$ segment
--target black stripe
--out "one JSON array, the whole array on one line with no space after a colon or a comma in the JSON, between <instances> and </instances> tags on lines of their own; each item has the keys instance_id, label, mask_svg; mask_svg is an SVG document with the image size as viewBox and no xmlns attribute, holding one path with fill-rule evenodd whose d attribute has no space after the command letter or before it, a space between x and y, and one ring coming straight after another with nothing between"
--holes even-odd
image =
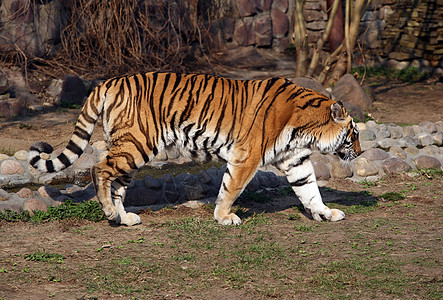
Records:
<instances>
[{"instance_id":1,"label":"black stripe","mask_svg":"<svg viewBox=\"0 0 443 300\"><path fill-rule=\"evenodd\" d=\"M303 186L307 184L311 183L313 182L309 181L309 176L312 174L307 175L307 176L300 179L294 182L290 182L291 186L296 187L298 187Z\"/></svg>"},{"instance_id":2,"label":"black stripe","mask_svg":"<svg viewBox=\"0 0 443 300\"><path fill-rule=\"evenodd\" d=\"M88 140L88 142L90 138L90 134L84 130L78 127L76 127L74 132L73 135L75 135L83 140Z\"/></svg>"},{"instance_id":3,"label":"black stripe","mask_svg":"<svg viewBox=\"0 0 443 300\"><path fill-rule=\"evenodd\" d=\"M46 160L46 166L47 172L51 173L55 172L54 166L52 160Z\"/></svg>"},{"instance_id":4,"label":"black stripe","mask_svg":"<svg viewBox=\"0 0 443 300\"><path fill-rule=\"evenodd\" d=\"M40 156L36 156L30 160L30 164L34 167L37 162L41 159Z\"/></svg>"},{"instance_id":5,"label":"black stripe","mask_svg":"<svg viewBox=\"0 0 443 300\"><path fill-rule=\"evenodd\" d=\"M83 150L76 144L71 140L70 140L66 148L68 149L75 154L79 156L83 153Z\"/></svg>"},{"instance_id":6,"label":"black stripe","mask_svg":"<svg viewBox=\"0 0 443 300\"><path fill-rule=\"evenodd\" d=\"M71 163L67 156L63 153L62 153L57 157L64 166L67 167L71 165Z\"/></svg>"}]
</instances>

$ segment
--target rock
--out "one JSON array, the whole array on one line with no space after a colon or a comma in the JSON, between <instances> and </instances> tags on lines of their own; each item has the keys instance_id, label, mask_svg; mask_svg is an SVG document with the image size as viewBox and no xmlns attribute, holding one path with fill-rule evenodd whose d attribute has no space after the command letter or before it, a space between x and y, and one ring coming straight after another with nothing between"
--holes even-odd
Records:
<instances>
[{"instance_id":1,"label":"rock","mask_svg":"<svg viewBox=\"0 0 443 300\"><path fill-rule=\"evenodd\" d=\"M82 106L86 96L86 88L82 80L78 76L72 75L66 75L63 81L62 90L60 94L60 101L78 105Z\"/></svg>"},{"instance_id":2,"label":"rock","mask_svg":"<svg viewBox=\"0 0 443 300\"><path fill-rule=\"evenodd\" d=\"M372 141L376 139L376 137L375 132L370 129L366 129L368 130L363 130L359 131L359 137L360 141Z\"/></svg>"},{"instance_id":3,"label":"rock","mask_svg":"<svg viewBox=\"0 0 443 300\"><path fill-rule=\"evenodd\" d=\"M409 165L402 160L398 158L394 157L392 157L383 161L381 166L385 173L389 174L401 172L406 171L408 171L412 169Z\"/></svg>"},{"instance_id":4,"label":"rock","mask_svg":"<svg viewBox=\"0 0 443 300\"><path fill-rule=\"evenodd\" d=\"M436 169L441 167L441 164L439 160L435 158L430 156L423 155L414 159L414 163L415 163L418 169L423 169L436 168Z\"/></svg>"},{"instance_id":5,"label":"rock","mask_svg":"<svg viewBox=\"0 0 443 300\"><path fill-rule=\"evenodd\" d=\"M205 202L193 200L189 200L191 201L187 201L180 205L181 206L182 206L194 209L198 209L204 206L205 204Z\"/></svg>"},{"instance_id":6,"label":"rock","mask_svg":"<svg viewBox=\"0 0 443 300\"><path fill-rule=\"evenodd\" d=\"M4 160L9 159L9 156L5 154L0 153L0 161Z\"/></svg>"},{"instance_id":7,"label":"rock","mask_svg":"<svg viewBox=\"0 0 443 300\"><path fill-rule=\"evenodd\" d=\"M46 185L52 183L52 182L63 181L67 179L68 179L68 177L66 173L62 171L61 172L53 173L48 173L43 175L38 178L38 183Z\"/></svg>"},{"instance_id":8,"label":"rock","mask_svg":"<svg viewBox=\"0 0 443 300\"><path fill-rule=\"evenodd\" d=\"M399 139L403 137L403 129L400 127L394 126L396 127L390 127L389 130L391 134L391 138L395 139Z\"/></svg>"},{"instance_id":9,"label":"rock","mask_svg":"<svg viewBox=\"0 0 443 300\"><path fill-rule=\"evenodd\" d=\"M392 146L390 149L391 152L397 156L402 159L406 159L408 155L406 154L408 153L401 148L397 146Z\"/></svg>"},{"instance_id":10,"label":"rock","mask_svg":"<svg viewBox=\"0 0 443 300\"><path fill-rule=\"evenodd\" d=\"M9 86L7 77L6 76L1 70L0 72L0 94L4 94L6 93L10 90L10 86Z\"/></svg>"},{"instance_id":11,"label":"rock","mask_svg":"<svg viewBox=\"0 0 443 300\"><path fill-rule=\"evenodd\" d=\"M256 19L254 23L255 35L255 39L256 45L260 47L267 46L271 46L272 42L272 26L271 17L268 15L262 15Z\"/></svg>"},{"instance_id":12,"label":"rock","mask_svg":"<svg viewBox=\"0 0 443 300\"><path fill-rule=\"evenodd\" d=\"M59 100L60 94L62 90L63 82L63 80L59 79L54 79L46 90L46 93L52 97L53 99L52 103L57 103Z\"/></svg>"},{"instance_id":13,"label":"rock","mask_svg":"<svg viewBox=\"0 0 443 300\"><path fill-rule=\"evenodd\" d=\"M42 197L47 198L55 199L61 195L61 192L57 189L52 187L46 186L41 186L38 190L38 191Z\"/></svg>"},{"instance_id":14,"label":"rock","mask_svg":"<svg viewBox=\"0 0 443 300\"><path fill-rule=\"evenodd\" d=\"M155 192L144 187L137 187L137 186L132 189L128 189L126 197L124 202L125 206L143 206L150 205L158 203L160 199L159 198Z\"/></svg>"},{"instance_id":15,"label":"rock","mask_svg":"<svg viewBox=\"0 0 443 300\"><path fill-rule=\"evenodd\" d=\"M28 153L28 152L24 150L21 150L17 151L14 155L14 157L18 160L27 161Z\"/></svg>"},{"instance_id":16,"label":"rock","mask_svg":"<svg viewBox=\"0 0 443 300\"><path fill-rule=\"evenodd\" d=\"M22 198L29 198L31 197L33 193L31 189L27 188L24 188L20 189L17 193L18 196Z\"/></svg>"},{"instance_id":17,"label":"rock","mask_svg":"<svg viewBox=\"0 0 443 300\"><path fill-rule=\"evenodd\" d=\"M439 132L434 135L433 136L434 144L438 146L442 146L443 144L443 133Z\"/></svg>"},{"instance_id":18,"label":"rock","mask_svg":"<svg viewBox=\"0 0 443 300\"><path fill-rule=\"evenodd\" d=\"M331 173L332 177L337 178L343 178L352 177L353 173L352 169L349 165L343 164L338 160L331 160Z\"/></svg>"},{"instance_id":19,"label":"rock","mask_svg":"<svg viewBox=\"0 0 443 300\"><path fill-rule=\"evenodd\" d=\"M92 166L98 162L97 160L97 156L93 154L90 154L85 151L76 161L74 164L74 169L79 170L89 170Z\"/></svg>"},{"instance_id":20,"label":"rock","mask_svg":"<svg viewBox=\"0 0 443 300\"><path fill-rule=\"evenodd\" d=\"M435 124L429 121L423 121L419 123L419 126L423 128L424 132L431 134L437 133L437 128Z\"/></svg>"},{"instance_id":21,"label":"rock","mask_svg":"<svg viewBox=\"0 0 443 300\"><path fill-rule=\"evenodd\" d=\"M234 33L234 38L240 46L249 46L255 44L255 35L252 29L253 22L253 18L249 17L246 17L241 20L237 20L235 24Z\"/></svg>"},{"instance_id":22,"label":"rock","mask_svg":"<svg viewBox=\"0 0 443 300\"><path fill-rule=\"evenodd\" d=\"M25 201L23 209L29 211L31 215L32 213L33 215L33 211L46 211L48 206L47 205L47 204L42 201L42 200L34 198L32 198Z\"/></svg>"},{"instance_id":23,"label":"rock","mask_svg":"<svg viewBox=\"0 0 443 300\"><path fill-rule=\"evenodd\" d=\"M370 121L366 122L366 126L370 128L373 128L374 129L378 126L376 122L372 120L368 120Z\"/></svg>"},{"instance_id":24,"label":"rock","mask_svg":"<svg viewBox=\"0 0 443 300\"><path fill-rule=\"evenodd\" d=\"M412 137L406 136L408 137L403 137L402 141L405 143L405 146L414 146L414 147L419 145L418 139L414 137Z\"/></svg>"},{"instance_id":25,"label":"rock","mask_svg":"<svg viewBox=\"0 0 443 300\"><path fill-rule=\"evenodd\" d=\"M210 184L213 180L213 179L209 173L205 171L201 171L198 173L198 177L201 183L206 184Z\"/></svg>"},{"instance_id":26,"label":"rock","mask_svg":"<svg viewBox=\"0 0 443 300\"><path fill-rule=\"evenodd\" d=\"M402 128L403 132L403 137L413 137L415 136L415 132L413 128L411 126L407 126Z\"/></svg>"},{"instance_id":27,"label":"rock","mask_svg":"<svg viewBox=\"0 0 443 300\"><path fill-rule=\"evenodd\" d=\"M380 149L376 148L371 148L373 149L370 149L361 154L360 157L365 158L371 161L383 160L389 158L389 154L386 152Z\"/></svg>"},{"instance_id":28,"label":"rock","mask_svg":"<svg viewBox=\"0 0 443 300\"><path fill-rule=\"evenodd\" d=\"M1 100L0 103L0 116L7 117L5 118L10 118L19 115L23 112L24 108L23 102L21 100L17 99L9 99L7 100Z\"/></svg>"},{"instance_id":29,"label":"rock","mask_svg":"<svg viewBox=\"0 0 443 300\"><path fill-rule=\"evenodd\" d=\"M315 176L316 174L316 179L320 181L326 181L330 179L331 178L331 174L329 169L327 165L324 162L320 161L313 161L312 163L314 168Z\"/></svg>"},{"instance_id":30,"label":"rock","mask_svg":"<svg viewBox=\"0 0 443 300\"><path fill-rule=\"evenodd\" d=\"M19 174L23 174L24 172L24 168L18 161L9 159L8 160L4 160L1 164L0 169L1 174L6 175Z\"/></svg>"},{"instance_id":31,"label":"rock","mask_svg":"<svg viewBox=\"0 0 443 300\"><path fill-rule=\"evenodd\" d=\"M287 13L289 5L288 0L274 0L273 3L274 7L277 8L283 12Z\"/></svg>"},{"instance_id":32,"label":"rock","mask_svg":"<svg viewBox=\"0 0 443 300\"><path fill-rule=\"evenodd\" d=\"M251 16L256 14L257 12L258 5L259 5L257 0L239 0L237 3L238 11L241 17L246 17Z\"/></svg>"},{"instance_id":33,"label":"rock","mask_svg":"<svg viewBox=\"0 0 443 300\"><path fill-rule=\"evenodd\" d=\"M271 12L272 24L273 36L278 38L279 37L283 37L287 35L289 31L289 19L288 17L283 11L276 7L273 7Z\"/></svg>"},{"instance_id":34,"label":"rock","mask_svg":"<svg viewBox=\"0 0 443 300\"><path fill-rule=\"evenodd\" d=\"M203 199L207 197L208 193L205 187L200 184L195 184L197 185L186 185L184 186L184 190L186 194L188 200L198 200Z\"/></svg>"},{"instance_id":35,"label":"rock","mask_svg":"<svg viewBox=\"0 0 443 300\"><path fill-rule=\"evenodd\" d=\"M159 190L162 188L163 184L161 180L160 179L156 179L149 175L146 175L144 179L143 180L144 184L147 188L155 190Z\"/></svg>"},{"instance_id":36,"label":"rock","mask_svg":"<svg viewBox=\"0 0 443 300\"><path fill-rule=\"evenodd\" d=\"M430 145L428 146L427 146L423 148L424 152L425 152L429 155L435 155L433 156L440 154L440 150L439 147L438 147L434 145Z\"/></svg>"},{"instance_id":37,"label":"rock","mask_svg":"<svg viewBox=\"0 0 443 300\"><path fill-rule=\"evenodd\" d=\"M379 145L374 141L361 141L360 143L361 149L362 151L366 151L373 148L377 147Z\"/></svg>"},{"instance_id":38,"label":"rock","mask_svg":"<svg viewBox=\"0 0 443 300\"><path fill-rule=\"evenodd\" d=\"M10 197L8 192L2 189L0 189L0 201L7 201L9 198Z\"/></svg>"},{"instance_id":39,"label":"rock","mask_svg":"<svg viewBox=\"0 0 443 300\"><path fill-rule=\"evenodd\" d=\"M381 127L376 133L376 137L379 139L383 139L390 138L391 136L391 134L388 128L384 127Z\"/></svg>"},{"instance_id":40,"label":"rock","mask_svg":"<svg viewBox=\"0 0 443 300\"><path fill-rule=\"evenodd\" d=\"M292 79L292 82L299 86L313 90L329 98L331 98L331 94L324 88L322 84L315 80L310 78L302 77L298 77L300 78L296 78Z\"/></svg>"},{"instance_id":41,"label":"rock","mask_svg":"<svg viewBox=\"0 0 443 300\"><path fill-rule=\"evenodd\" d=\"M423 146L432 145L434 141L433 136L427 133L421 133L423 134L419 134L417 137L420 145Z\"/></svg>"},{"instance_id":42,"label":"rock","mask_svg":"<svg viewBox=\"0 0 443 300\"><path fill-rule=\"evenodd\" d=\"M344 103L349 103L353 105L363 112L372 106L372 100L366 93L354 77L350 74L346 74L339 79L334 88L331 95L335 96L336 100L340 100Z\"/></svg>"},{"instance_id":43,"label":"rock","mask_svg":"<svg viewBox=\"0 0 443 300\"><path fill-rule=\"evenodd\" d=\"M388 149L394 146L398 146L401 147L406 145L404 141L400 140L396 140L388 138L383 138L385 139L380 139L377 143L380 148L384 149Z\"/></svg>"},{"instance_id":44,"label":"rock","mask_svg":"<svg viewBox=\"0 0 443 300\"><path fill-rule=\"evenodd\" d=\"M354 166L356 174L363 177L369 176L376 175L379 173L377 165L371 161L366 158L362 157L360 157L355 160Z\"/></svg>"},{"instance_id":45,"label":"rock","mask_svg":"<svg viewBox=\"0 0 443 300\"><path fill-rule=\"evenodd\" d=\"M417 147L413 146L409 146L404 149L407 153L408 153L413 156L417 155L419 153L419 149Z\"/></svg>"},{"instance_id":46,"label":"rock","mask_svg":"<svg viewBox=\"0 0 443 300\"><path fill-rule=\"evenodd\" d=\"M415 134L419 134L424 132L424 129L421 127L417 125L413 125L412 127L415 133Z\"/></svg>"}]
</instances>

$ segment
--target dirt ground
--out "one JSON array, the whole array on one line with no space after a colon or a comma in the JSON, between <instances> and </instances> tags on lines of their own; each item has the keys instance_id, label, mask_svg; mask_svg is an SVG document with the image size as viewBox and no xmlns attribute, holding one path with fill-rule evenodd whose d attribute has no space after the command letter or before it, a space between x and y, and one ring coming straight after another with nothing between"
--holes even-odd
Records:
<instances>
[{"instance_id":1,"label":"dirt ground","mask_svg":"<svg viewBox=\"0 0 443 300\"><path fill-rule=\"evenodd\" d=\"M212 223L212 207L193 210L184 208L141 213L142 224L131 228L116 226L106 221L97 223L71 220L41 224L0 222L0 299L138 299L224 299L228 298L261 299L329 298L368 299L443 299L442 235L443 179L442 174L414 174L410 173L386 177L375 183L353 183L346 180L332 180L321 190L324 200L346 212L348 218L338 223L317 223L289 204L295 197L282 191L268 192L258 199L243 197L236 204L246 224L236 227L222 227ZM416 124L425 120L436 121L443 120L443 83L434 80L414 84L374 80L369 83L375 98L371 114L376 121L386 123ZM53 112L11 120L0 120L0 151L9 154L21 149L27 149L34 141L48 141L57 148L65 145L71 135L79 110L58 110ZM59 254L59 262L32 260L36 253ZM402 196L400 200L387 199L387 193L394 192ZM93 140L102 140L101 128L94 133ZM265 213L255 218L254 213Z\"/></svg>"}]
</instances>

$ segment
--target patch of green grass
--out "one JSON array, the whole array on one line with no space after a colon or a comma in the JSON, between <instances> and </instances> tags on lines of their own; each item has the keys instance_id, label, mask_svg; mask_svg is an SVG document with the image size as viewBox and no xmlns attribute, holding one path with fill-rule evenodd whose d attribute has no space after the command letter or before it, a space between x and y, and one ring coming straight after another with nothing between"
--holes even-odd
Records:
<instances>
[{"instance_id":1,"label":"patch of green grass","mask_svg":"<svg viewBox=\"0 0 443 300\"><path fill-rule=\"evenodd\" d=\"M365 178L361 181L358 183L360 184L364 187L362 188L369 188L377 186L377 184L378 180L376 180L372 181Z\"/></svg>"},{"instance_id":2,"label":"patch of green grass","mask_svg":"<svg viewBox=\"0 0 443 300\"><path fill-rule=\"evenodd\" d=\"M37 250L36 252L29 254L28 254L24 256L26 260L30 261L34 261L56 263L63 263L63 261L65 257L63 255L55 253L48 253L43 250L44 251Z\"/></svg>"},{"instance_id":3,"label":"patch of green grass","mask_svg":"<svg viewBox=\"0 0 443 300\"><path fill-rule=\"evenodd\" d=\"M82 203L76 204L69 200L68 200L58 206L52 206L48 207L47 211L43 211L35 210L32 214L27 211L19 211L19 212L8 210L0 211L0 220L4 220L8 222L29 221L38 223L41 222L58 220L74 218L79 220L84 219L97 222L106 219L102 211L98 202L94 201L87 201Z\"/></svg>"},{"instance_id":4,"label":"patch of green grass","mask_svg":"<svg viewBox=\"0 0 443 300\"><path fill-rule=\"evenodd\" d=\"M28 130L33 129L33 126L27 123L20 122L19 125L19 129L26 129Z\"/></svg>"},{"instance_id":5,"label":"patch of green grass","mask_svg":"<svg viewBox=\"0 0 443 300\"><path fill-rule=\"evenodd\" d=\"M81 108L81 105L75 104L72 103L68 101L62 100L60 103L60 107L67 109L77 109Z\"/></svg>"},{"instance_id":6,"label":"patch of green grass","mask_svg":"<svg viewBox=\"0 0 443 300\"><path fill-rule=\"evenodd\" d=\"M426 176L429 180L430 179L437 177L442 177L443 175L443 169L430 168L428 169L423 169L415 170L412 172L417 172L418 174Z\"/></svg>"},{"instance_id":7,"label":"patch of green grass","mask_svg":"<svg viewBox=\"0 0 443 300\"><path fill-rule=\"evenodd\" d=\"M307 232L312 231L312 227L308 225L298 225L294 224L294 228L296 231Z\"/></svg>"},{"instance_id":8,"label":"patch of green grass","mask_svg":"<svg viewBox=\"0 0 443 300\"><path fill-rule=\"evenodd\" d=\"M396 79L401 81L410 82L416 82L424 79L428 77L428 74L424 72L420 72L417 68L413 67L409 67L403 70L390 69L385 66L371 67L359 66L352 69L352 73L357 73L361 77L365 76L368 77L373 77L377 78L384 77L391 79Z\"/></svg>"},{"instance_id":9,"label":"patch of green grass","mask_svg":"<svg viewBox=\"0 0 443 300\"><path fill-rule=\"evenodd\" d=\"M10 156L12 156L16 153L15 152L10 146L7 148L2 148L0 151L0 153Z\"/></svg>"}]
</instances>

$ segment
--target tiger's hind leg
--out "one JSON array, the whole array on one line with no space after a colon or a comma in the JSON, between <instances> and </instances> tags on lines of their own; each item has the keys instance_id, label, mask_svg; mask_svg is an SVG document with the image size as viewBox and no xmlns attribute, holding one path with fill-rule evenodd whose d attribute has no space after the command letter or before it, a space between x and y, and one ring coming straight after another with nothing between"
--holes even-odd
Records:
<instances>
[{"instance_id":1,"label":"tiger's hind leg","mask_svg":"<svg viewBox=\"0 0 443 300\"><path fill-rule=\"evenodd\" d=\"M135 225L141 223L140 217L136 214L130 212L126 212L123 205L126 193L127 187L130 183L132 179L134 173L129 173L131 174L124 175L118 178L112 182L111 187L111 192L113 203L116 209L118 216L116 222L122 224L129 226Z\"/></svg>"},{"instance_id":2,"label":"tiger's hind leg","mask_svg":"<svg viewBox=\"0 0 443 300\"><path fill-rule=\"evenodd\" d=\"M327 220L334 221L338 221L345 218L345 213L337 209L329 209L323 202L317 184L313 166L309 159L309 155L301 156L290 158L277 166L280 170L284 172L288 181L291 185L293 190L303 205L307 212L309 212L314 219L318 221Z\"/></svg>"},{"instance_id":3,"label":"tiger's hind leg","mask_svg":"<svg viewBox=\"0 0 443 300\"><path fill-rule=\"evenodd\" d=\"M106 158L92 167L91 173L97 196L97 197L108 220L127 225L133 225L140 222L139 217L132 213L126 213L123 206L123 201L127 185L130 181L130 175L145 163L142 155L133 143L125 143L120 146L111 148Z\"/></svg>"},{"instance_id":4,"label":"tiger's hind leg","mask_svg":"<svg viewBox=\"0 0 443 300\"><path fill-rule=\"evenodd\" d=\"M214 211L214 217L221 225L237 225L241 224L241 220L238 216L231 212L232 205L237 198L241 193L252 178L256 172L259 166L260 160L259 158L255 159L252 157L247 157L248 155L245 150L237 150L236 157L227 163L227 168L224 174L218 196L216 202L216 207ZM242 155L248 158L241 158Z\"/></svg>"}]
</instances>

